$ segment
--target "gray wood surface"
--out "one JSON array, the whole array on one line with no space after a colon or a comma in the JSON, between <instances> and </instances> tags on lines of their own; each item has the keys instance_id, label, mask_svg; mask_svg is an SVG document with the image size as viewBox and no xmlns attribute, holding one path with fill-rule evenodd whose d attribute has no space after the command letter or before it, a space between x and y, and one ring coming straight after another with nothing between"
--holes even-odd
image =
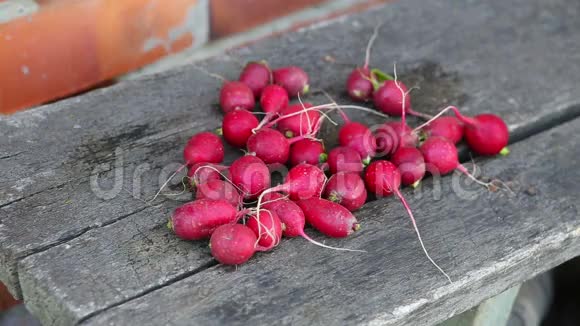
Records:
<instances>
[{"instance_id":1,"label":"gray wood surface","mask_svg":"<svg viewBox=\"0 0 580 326\"><path fill-rule=\"evenodd\" d=\"M506 180L514 192L490 192L479 186L462 184L465 178L458 175L442 179L440 183L442 197L436 200L431 182L426 183L422 198L415 196L409 191L405 192L416 215L426 245L434 259L449 273L454 283L450 284L424 257L407 216L396 199L377 200L364 206L358 213L363 229L346 241L328 240L329 245L368 250L368 253L348 253L331 251L313 246L300 238L286 241L273 253L260 255L236 270L218 265L159 290L109 310L85 322L89 325L121 325L130 321L135 324L210 325L332 324L349 325L361 324L382 325L432 325L473 306L483 300L560 263L580 254L579 188L580 176L580 135L574 132L580 128L580 118L569 123L513 145L510 157L482 161L481 166L485 174Z\"/></svg>"},{"instance_id":2,"label":"gray wood surface","mask_svg":"<svg viewBox=\"0 0 580 326\"><path fill-rule=\"evenodd\" d=\"M219 126L220 113L215 104L220 83L192 66L125 83L9 117L0 117L0 278L15 294L20 295L21 281L28 306L47 323L70 324L193 274L213 263L202 244L183 243L172 237L162 227L171 208L179 203L168 196L155 202L162 207L150 207L143 202L158 188L161 168L181 160L181 148L191 134ZM576 91L580 83L579 4L572 0L494 1L459 4L449 0L423 1L407 0L389 4L379 9L260 42L199 64L211 71L234 79L239 69L234 60L268 59L274 65L299 64L311 73L313 88L323 88L343 103L343 81L353 65L364 60L364 48L375 24L383 19L387 21L373 51L372 63L387 70L397 61L400 78L410 85L416 84L422 88L414 93L414 109L432 112L449 102L460 104L467 113L492 111L505 117L516 140L580 114L580 94ZM112 199L99 198L91 191L91 174L103 163L110 171L97 174L100 184L111 185L115 179L114 164L123 166L123 189ZM431 272L421 253L414 250L404 267L417 266L418 272ZM295 252L285 248L255 261L273 259L282 262ZM144 171L137 196L134 196L134 174ZM413 235L406 227L400 236L408 237L409 245L416 246ZM334 257L332 252L322 251L323 261ZM338 63L332 64L323 60L328 55L335 57ZM325 101L321 94L308 99L318 103ZM389 204L398 208L390 199L373 205ZM334 243L339 245L355 244L349 240ZM427 224L437 221L428 214ZM411 277L406 270L399 277ZM229 161L237 154L230 150ZM319 250L306 245L304 250ZM148 254L158 258L147 261ZM453 210L460 212L461 204Z\"/></svg>"}]
</instances>

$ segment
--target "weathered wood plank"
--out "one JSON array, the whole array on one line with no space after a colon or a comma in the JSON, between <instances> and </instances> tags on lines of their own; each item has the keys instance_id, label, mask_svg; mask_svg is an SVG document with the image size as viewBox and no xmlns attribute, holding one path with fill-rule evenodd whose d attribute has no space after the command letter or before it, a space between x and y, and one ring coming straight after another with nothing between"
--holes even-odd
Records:
<instances>
[{"instance_id":1,"label":"weathered wood plank","mask_svg":"<svg viewBox=\"0 0 580 326\"><path fill-rule=\"evenodd\" d=\"M287 240L274 253L262 255L236 270L222 266L216 266L152 293L111 309L85 322L91 325L154 324L253 325L283 324L348 325L362 324L383 325L431 325L463 311L500 292L580 253L579 187L580 137L575 131L580 127L580 118L570 123L515 144L509 157L489 160L481 165L485 173L508 181L515 193L493 192L471 185L461 184L462 177L455 176L442 179L440 184L442 196L439 200L434 199L432 189L427 189L421 198L407 192L410 203L416 213L425 243L434 258L450 275L455 282L451 285L424 257L401 204L394 198L368 203L358 214L364 229L345 241L328 241L329 244L368 250L367 254L336 252L315 247L300 239ZM44 253L46 262L60 256L52 250Z\"/></svg>"},{"instance_id":2,"label":"weathered wood plank","mask_svg":"<svg viewBox=\"0 0 580 326\"><path fill-rule=\"evenodd\" d=\"M467 112L493 111L505 116L515 134L522 133L541 121L578 114L579 96L572 92L580 80L576 70L580 59L575 37L580 25L575 16L579 4L558 0L545 7L541 1L515 1L509 5L497 0L481 4L460 5L442 0L427 3L411 0L387 5L382 9L338 21L326 26L303 30L235 51L234 55L246 60L266 58L276 65L299 63L312 73L312 86L326 89L341 102L344 79L350 67L326 63L321 59L327 55L335 56L339 62L356 63L361 61L366 40L376 22L386 18L388 22L373 52L373 61L387 68L396 60L403 80L412 85L415 81L423 88L414 95L415 109L427 111L434 110L449 101L461 103ZM115 147L123 147L126 171L123 182L131 192L133 172L143 162L154 168L143 175L144 194L150 194L158 185L159 166L180 160L181 146L192 132L217 126L220 114L211 104L216 101L218 82L190 66L179 69L143 80L131 82L0 120L0 129L7 137L0 139L0 148L10 148L0 156L4 167L0 172L0 180L8 180L0 186L0 204L3 217L0 226L0 278L18 293L16 263L20 258L68 240L90 229L119 220L145 208L142 202L123 192L110 201L91 196L89 175L96 164L113 162ZM220 57L202 63L208 70L233 78L238 70L228 57ZM99 176L99 182L112 183L114 172ZM101 308L115 302L103 297ZM74 209L65 206L63 202L77 203ZM558 83L546 83L542 80L558 80ZM38 223L40 215L44 223Z\"/></svg>"}]
</instances>

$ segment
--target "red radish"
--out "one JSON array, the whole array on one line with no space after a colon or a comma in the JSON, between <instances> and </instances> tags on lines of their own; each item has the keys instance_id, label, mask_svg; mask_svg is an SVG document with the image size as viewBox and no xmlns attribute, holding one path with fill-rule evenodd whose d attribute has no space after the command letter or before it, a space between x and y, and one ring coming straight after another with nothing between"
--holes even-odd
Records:
<instances>
[{"instance_id":1,"label":"red radish","mask_svg":"<svg viewBox=\"0 0 580 326\"><path fill-rule=\"evenodd\" d=\"M306 72L302 69L296 66L289 66L274 70L273 73L274 83L279 85L283 87L287 92L289 96L293 97L299 94L304 94L308 93L309 89L309 78Z\"/></svg>"},{"instance_id":2,"label":"red radish","mask_svg":"<svg viewBox=\"0 0 580 326\"><path fill-rule=\"evenodd\" d=\"M266 210L261 210L260 214L253 215L247 220L246 225L255 233L258 238L258 245L268 249L271 249L278 245L281 240L283 227L279 217L275 212Z\"/></svg>"},{"instance_id":3,"label":"red radish","mask_svg":"<svg viewBox=\"0 0 580 326\"><path fill-rule=\"evenodd\" d=\"M252 257L256 251L261 251L264 249L256 246L257 238L254 232L247 226L240 224L230 224L228 225L223 225L217 228L212 235L210 241L211 254L219 263L226 265L239 265L244 263Z\"/></svg>"},{"instance_id":4,"label":"red radish","mask_svg":"<svg viewBox=\"0 0 580 326\"><path fill-rule=\"evenodd\" d=\"M442 116L435 119L428 124L423 130L426 137L441 137L445 138L449 140L455 144L459 142L463 138L464 132L464 127L462 123L457 118L450 116Z\"/></svg>"},{"instance_id":5,"label":"red radish","mask_svg":"<svg viewBox=\"0 0 580 326\"><path fill-rule=\"evenodd\" d=\"M343 238L360 229L360 225L353 214L346 208L338 204L322 198L313 197L305 200L298 201L297 204L303 211L307 222L320 232L328 236L335 238Z\"/></svg>"},{"instance_id":6,"label":"red radish","mask_svg":"<svg viewBox=\"0 0 580 326\"><path fill-rule=\"evenodd\" d=\"M215 200L222 199L227 201L231 204L236 207L241 206L242 202L242 197L234 186L230 183L226 181L220 180L210 180L205 183L199 184L196 191L196 199L211 199Z\"/></svg>"},{"instance_id":7,"label":"red radish","mask_svg":"<svg viewBox=\"0 0 580 326\"><path fill-rule=\"evenodd\" d=\"M218 172L227 168L219 165L204 163L196 163L190 167L188 172L188 176L190 180L190 184L193 188L200 184L213 180L220 180L222 175Z\"/></svg>"},{"instance_id":8,"label":"red radish","mask_svg":"<svg viewBox=\"0 0 580 326\"><path fill-rule=\"evenodd\" d=\"M278 113L283 109L287 107L289 102L289 98L288 94L285 89L278 85L272 84L265 87L262 92L260 99L260 105L263 111L270 114Z\"/></svg>"},{"instance_id":9,"label":"red radish","mask_svg":"<svg viewBox=\"0 0 580 326\"><path fill-rule=\"evenodd\" d=\"M434 175L445 175L450 173L457 168L459 165L458 155L456 146L450 141L441 137L430 137L421 145L420 150L423 155L427 170Z\"/></svg>"},{"instance_id":10,"label":"red radish","mask_svg":"<svg viewBox=\"0 0 580 326\"><path fill-rule=\"evenodd\" d=\"M399 147L415 147L418 142L418 138L409 126L398 121L391 121L383 124L376 129L375 134L377 145L377 156L384 156L393 154Z\"/></svg>"},{"instance_id":11,"label":"red radish","mask_svg":"<svg viewBox=\"0 0 580 326\"><path fill-rule=\"evenodd\" d=\"M365 67L357 67L352 71L347 80L346 86L347 92L350 98L356 101L367 101L372 98L373 92L373 84L371 81L371 73L369 69Z\"/></svg>"},{"instance_id":12,"label":"red radish","mask_svg":"<svg viewBox=\"0 0 580 326\"><path fill-rule=\"evenodd\" d=\"M407 111L411 107L410 96L405 96L405 101L403 102L403 95L401 91L394 80L387 80L374 92L373 99L375 106L381 111L386 114L393 116L402 116L402 104L404 104ZM398 81L397 82L403 91L403 92L407 93L407 88L402 82Z\"/></svg>"},{"instance_id":13,"label":"red radish","mask_svg":"<svg viewBox=\"0 0 580 326\"><path fill-rule=\"evenodd\" d=\"M284 183L271 188L263 192L258 199L258 208L260 208L262 201L264 195L274 192L284 192L289 194L289 198L294 201L311 198L312 197L320 197L326 181L326 177L323 171L318 167L305 163L301 163L290 169L285 179Z\"/></svg>"},{"instance_id":14,"label":"red radish","mask_svg":"<svg viewBox=\"0 0 580 326\"><path fill-rule=\"evenodd\" d=\"M190 167L199 163L219 163L223 161L224 157L224 148L220 137L210 132L201 132L191 137L185 146L183 154L185 163L178 168L161 186L150 202L154 201L165 187L173 178L177 174L182 171L186 167Z\"/></svg>"},{"instance_id":15,"label":"red radish","mask_svg":"<svg viewBox=\"0 0 580 326\"><path fill-rule=\"evenodd\" d=\"M415 128L416 131L426 127L446 112L451 109L456 116L464 125L464 133L467 144L476 153L482 155L493 155L500 154L505 155L509 153L507 147L509 140L509 130L503 119L496 115L487 113L478 115L474 117L469 117L462 115L458 109L454 106L449 106L434 117L419 127Z\"/></svg>"},{"instance_id":16,"label":"red radish","mask_svg":"<svg viewBox=\"0 0 580 326\"><path fill-rule=\"evenodd\" d=\"M475 153L482 155L495 155L500 153L505 149L508 144L509 138L509 131L507 126L503 120L498 116L493 114L479 114L470 119L466 117L460 118L465 123L465 137L468 145Z\"/></svg>"},{"instance_id":17,"label":"red radish","mask_svg":"<svg viewBox=\"0 0 580 326\"><path fill-rule=\"evenodd\" d=\"M277 189L273 191L277 191L288 192L290 199L295 201L305 199L312 197L320 197L326 181L326 177L323 171L319 168L313 165L302 163L290 169L285 179L285 183L270 189Z\"/></svg>"},{"instance_id":18,"label":"red radish","mask_svg":"<svg viewBox=\"0 0 580 326\"><path fill-rule=\"evenodd\" d=\"M197 163L221 163L224 158L224 148L220 137L210 132L201 132L190 138L184 149L184 159L187 166L190 166Z\"/></svg>"},{"instance_id":19,"label":"red radish","mask_svg":"<svg viewBox=\"0 0 580 326\"><path fill-rule=\"evenodd\" d=\"M251 89L245 84L241 82L237 81L232 81L228 82L225 82L220 92L220 106L223 112L227 113L236 109L242 109L252 111L255 105L255 100L254 95Z\"/></svg>"},{"instance_id":20,"label":"red radish","mask_svg":"<svg viewBox=\"0 0 580 326\"><path fill-rule=\"evenodd\" d=\"M253 133L252 131L259 125L258 119L250 112L246 110L237 109L226 113L222 122L222 131L224 139L231 145L240 148L245 147L248 139Z\"/></svg>"},{"instance_id":21,"label":"red radish","mask_svg":"<svg viewBox=\"0 0 580 326\"><path fill-rule=\"evenodd\" d=\"M277 186L275 191L279 191L288 192L290 199L295 201L305 199L312 197L320 197L327 179L323 171L319 168L313 165L302 163L290 169L285 179L285 183Z\"/></svg>"},{"instance_id":22,"label":"red radish","mask_svg":"<svg viewBox=\"0 0 580 326\"><path fill-rule=\"evenodd\" d=\"M377 38L379 29L383 23L376 25L373 33L369 39L366 49L364 67L357 67L352 71L347 80L346 88L349 95L354 101L366 101L371 98L374 90L373 82L376 82L372 73L369 69L370 57L370 51L375 40Z\"/></svg>"},{"instance_id":23,"label":"red radish","mask_svg":"<svg viewBox=\"0 0 580 326\"><path fill-rule=\"evenodd\" d=\"M175 233L179 237L185 240L197 240L209 237L218 226L231 223L235 223L237 219L237 212L235 207L225 200L199 199L192 202L187 203L175 209L169 222L168 225Z\"/></svg>"},{"instance_id":24,"label":"red radish","mask_svg":"<svg viewBox=\"0 0 580 326\"><path fill-rule=\"evenodd\" d=\"M364 167L360 154L355 150L349 147L340 146L333 149L329 152L327 161L329 168L331 174L335 174L339 172L350 172L359 173L363 171Z\"/></svg>"},{"instance_id":25,"label":"red radish","mask_svg":"<svg viewBox=\"0 0 580 326\"><path fill-rule=\"evenodd\" d=\"M439 137L430 137L424 142L420 148L420 150L424 157L427 171L434 175L446 175L456 169L477 183L489 189L494 185L494 182L502 183L501 180L493 180L488 183L480 181L472 174L468 171L466 167L459 162L456 146L445 138Z\"/></svg>"},{"instance_id":26,"label":"red radish","mask_svg":"<svg viewBox=\"0 0 580 326\"><path fill-rule=\"evenodd\" d=\"M375 194L379 197L385 197L390 196L400 189L401 179L400 173L396 166L390 162L385 160L379 160L373 162L366 168L364 177L365 183L369 191Z\"/></svg>"},{"instance_id":27,"label":"red radish","mask_svg":"<svg viewBox=\"0 0 580 326\"><path fill-rule=\"evenodd\" d=\"M358 122L347 122L339 129L339 142L341 146L349 147L357 151L363 159L363 163L367 164L370 162L371 158L375 156L377 146L375 137L367 126Z\"/></svg>"},{"instance_id":28,"label":"red radish","mask_svg":"<svg viewBox=\"0 0 580 326\"><path fill-rule=\"evenodd\" d=\"M279 131L268 128L262 128L250 137L247 142L247 148L249 153L253 153L267 164L277 163L284 164L288 161L290 148L290 141L283 135Z\"/></svg>"},{"instance_id":29,"label":"red radish","mask_svg":"<svg viewBox=\"0 0 580 326\"><path fill-rule=\"evenodd\" d=\"M403 185L415 185L424 177L426 168L425 167L425 162L422 154L416 147L401 147L392 155L391 159L392 163L396 165L401 175L401 180Z\"/></svg>"},{"instance_id":30,"label":"red radish","mask_svg":"<svg viewBox=\"0 0 580 326\"><path fill-rule=\"evenodd\" d=\"M229 169L232 182L241 190L245 198L254 199L270 186L270 173L268 168L262 160L252 155L246 155L233 162Z\"/></svg>"},{"instance_id":31,"label":"red radish","mask_svg":"<svg viewBox=\"0 0 580 326\"><path fill-rule=\"evenodd\" d=\"M312 107L311 103L306 102L303 107L300 103L288 106L280 111L281 117L276 120L277 124L277 129L285 135L286 137L291 138L295 136L312 134L316 128L321 117L320 112L313 110L306 111L300 114L294 114Z\"/></svg>"},{"instance_id":32,"label":"red radish","mask_svg":"<svg viewBox=\"0 0 580 326\"><path fill-rule=\"evenodd\" d=\"M390 162L385 160L379 160L371 163L367 168L365 172L365 182L369 190L376 194L379 197L389 196L394 193L399 199L405 208L410 218L422 248L425 254L429 260L439 271L445 275L449 282L452 282L450 278L444 270L435 263L428 253L425 247L417 226L416 221L410 208L407 202L399 190L401 182L401 176L396 166Z\"/></svg>"},{"instance_id":33,"label":"red radish","mask_svg":"<svg viewBox=\"0 0 580 326\"><path fill-rule=\"evenodd\" d=\"M239 81L247 85L252 91L255 97L255 98L259 98L262 91L267 85L271 84L272 80L272 74L270 69L265 61L259 62L251 62L246 65L243 69L239 77Z\"/></svg>"},{"instance_id":34,"label":"red radish","mask_svg":"<svg viewBox=\"0 0 580 326\"><path fill-rule=\"evenodd\" d=\"M304 228L306 222L304 214L301 208L294 202L288 199L284 196L278 193L270 193L263 197L265 199L263 207L266 209L276 213L284 225L283 235L287 237L295 237L300 236L315 245L330 249L345 251L362 251L360 250L356 250L343 248L339 248L328 246L314 240L304 232Z\"/></svg>"},{"instance_id":35,"label":"red radish","mask_svg":"<svg viewBox=\"0 0 580 326\"><path fill-rule=\"evenodd\" d=\"M290 150L290 156L289 160L290 166L294 166L303 163L307 163L312 165L316 165L320 163L324 163L327 159L327 155L325 152L324 146L322 142L317 140L309 139L303 139L298 141L291 145Z\"/></svg>"},{"instance_id":36,"label":"red radish","mask_svg":"<svg viewBox=\"0 0 580 326\"><path fill-rule=\"evenodd\" d=\"M327 182L324 192L324 197L329 200L338 203L353 212L363 206L367 198L367 193L364 182L358 174L350 172L340 172L333 175Z\"/></svg>"},{"instance_id":37,"label":"red radish","mask_svg":"<svg viewBox=\"0 0 580 326\"><path fill-rule=\"evenodd\" d=\"M263 209L276 213L285 227L282 234L287 237L296 237L302 235L305 223L304 215L301 209L296 204L296 203L290 200L285 196L279 193L274 192L272 193L268 193L263 199Z\"/></svg>"}]
</instances>

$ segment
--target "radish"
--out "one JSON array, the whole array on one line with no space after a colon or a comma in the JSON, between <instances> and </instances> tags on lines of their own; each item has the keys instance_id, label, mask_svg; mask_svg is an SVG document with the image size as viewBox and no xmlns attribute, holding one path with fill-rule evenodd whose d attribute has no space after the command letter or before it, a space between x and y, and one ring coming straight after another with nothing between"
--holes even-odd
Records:
<instances>
[{"instance_id":1,"label":"radish","mask_svg":"<svg viewBox=\"0 0 580 326\"><path fill-rule=\"evenodd\" d=\"M290 166L294 166L303 163L307 163L313 165L326 162L327 158L327 154L325 153L325 149L322 141L315 140L311 139L303 139L298 141L291 145L290 150L289 162Z\"/></svg>"},{"instance_id":2,"label":"radish","mask_svg":"<svg viewBox=\"0 0 580 326\"><path fill-rule=\"evenodd\" d=\"M333 149L329 152L327 161L329 168L331 174L335 174L339 172L350 172L359 173L363 171L365 165L363 164L362 159L359 153L355 150L349 147L340 146Z\"/></svg>"},{"instance_id":3,"label":"radish","mask_svg":"<svg viewBox=\"0 0 580 326\"><path fill-rule=\"evenodd\" d=\"M365 252L362 250L358 250L333 247L323 244L314 240L305 233L304 229L306 221L302 209L295 203L279 193L268 193L264 198L264 208L276 213L284 225L285 227L282 232L285 237L295 237L299 236L305 239L315 245L329 249L344 251L348 251Z\"/></svg>"},{"instance_id":4,"label":"radish","mask_svg":"<svg viewBox=\"0 0 580 326\"><path fill-rule=\"evenodd\" d=\"M404 114L407 113L427 120L433 117L416 111L411 108L411 99L409 95L409 91L404 83L398 80L396 66L394 64L394 77L387 74L377 69L373 69L371 73L376 76L376 80L372 80L374 88L373 101L376 107L381 111L390 116L402 116L402 123L405 124Z\"/></svg>"},{"instance_id":5,"label":"radish","mask_svg":"<svg viewBox=\"0 0 580 326\"><path fill-rule=\"evenodd\" d=\"M190 181L190 186L194 189L197 185L213 180L221 180L221 175L219 171L227 168L219 165L204 163L196 163L189 168L188 173L188 177Z\"/></svg>"},{"instance_id":6,"label":"radish","mask_svg":"<svg viewBox=\"0 0 580 326\"><path fill-rule=\"evenodd\" d=\"M399 190L401 182L401 176L396 166L390 162L385 160L379 160L371 163L367 168L365 172L365 181L367 188L379 197L389 196L395 194L400 200L411 219L412 223L422 248L429 261L452 283L450 278L444 270L435 263L428 253L424 245L412 212L407 202Z\"/></svg>"},{"instance_id":7,"label":"radish","mask_svg":"<svg viewBox=\"0 0 580 326\"><path fill-rule=\"evenodd\" d=\"M221 180L211 180L204 183L198 184L196 192L196 199L211 199L215 200L222 199L227 201L235 207L240 207L242 204L242 198L238 191L231 183Z\"/></svg>"},{"instance_id":8,"label":"radish","mask_svg":"<svg viewBox=\"0 0 580 326\"><path fill-rule=\"evenodd\" d=\"M262 128L250 137L247 142L247 146L248 152L254 154L261 159L267 164L277 163L284 164L288 161L291 142L278 131L268 128Z\"/></svg>"},{"instance_id":9,"label":"radish","mask_svg":"<svg viewBox=\"0 0 580 326\"><path fill-rule=\"evenodd\" d=\"M417 134L413 133L411 128L409 126L398 121L391 121L383 124L376 129L375 134L377 146L377 156L385 156L393 154L399 147L415 147L418 142Z\"/></svg>"},{"instance_id":10,"label":"radish","mask_svg":"<svg viewBox=\"0 0 580 326\"><path fill-rule=\"evenodd\" d=\"M282 135L279 131L268 128L261 128L248 139L247 146L248 152L254 154L268 164L278 163L281 164L286 164L290 154L290 146L301 140L309 139L313 136L309 135L304 135L295 137L288 139ZM320 122L315 128L316 129L312 132L316 134L320 127Z\"/></svg>"},{"instance_id":11,"label":"radish","mask_svg":"<svg viewBox=\"0 0 580 326\"><path fill-rule=\"evenodd\" d=\"M280 191L288 193L291 200L300 200L312 197L320 197L327 179L323 171L319 168L313 165L302 163L290 169L285 179L284 183L273 188L271 188L269 192L274 191Z\"/></svg>"},{"instance_id":12,"label":"radish","mask_svg":"<svg viewBox=\"0 0 580 326\"><path fill-rule=\"evenodd\" d=\"M501 181L502 180L495 179L489 182L484 182L477 179L473 174L468 171L466 167L459 162L456 146L445 138L439 137L430 137L424 142L420 148L421 153L423 154L427 170L433 175L445 175L450 173L456 169L478 184L483 186L490 190L494 191L496 188L494 184L498 183L504 186L508 190L513 193L510 188Z\"/></svg>"},{"instance_id":13,"label":"radish","mask_svg":"<svg viewBox=\"0 0 580 326\"><path fill-rule=\"evenodd\" d=\"M459 117L465 125L465 136L468 147L478 154L490 156L506 152L509 139L509 131L507 126L503 120L499 116L492 114L482 114L472 117L474 118L463 117Z\"/></svg>"},{"instance_id":14,"label":"radish","mask_svg":"<svg viewBox=\"0 0 580 326\"><path fill-rule=\"evenodd\" d=\"M363 67L357 67L352 71L347 80L346 88L350 98L356 101L367 101L372 97L374 89L373 83L375 78L369 69L370 57L370 51L374 42L378 35L379 28L383 25L384 21L376 25L372 35L371 36L368 41L365 53L365 61Z\"/></svg>"},{"instance_id":15,"label":"radish","mask_svg":"<svg viewBox=\"0 0 580 326\"><path fill-rule=\"evenodd\" d=\"M371 72L367 67L356 67L350 74L347 80L346 86L347 92L350 98L355 101L368 101L372 97L373 93L373 84L371 81L372 77Z\"/></svg>"},{"instance_id":16,"label":"radish","mask_svg":"<svg viewBox=\"0 0 580 326\"><path fill-rule=\"evenodd\" d=\"M224 83L220 92L220 106L223 112L227 113L236 109L242 109L252 111L255 106L255 100L254 95L251 89L245 84L241 82L237 81L229 81Z\"/></svg>"},{"instance_id":17,"label":"radish","mask_svg":"<svg viewBox=\"0 0 580 326\"><path fill-rule=\"evenodd\" d=\"M264 195L274 192L283 192L288 193L290 199L296 201L313 197L320 197L326 182L326 177L323 171L318 167L305 163L301 163L290 169L285 178L285 182L281 184L266 190L258 197L257 209L260 210Z\"/></svg>"},{"instance_id":18,"label":"radish","mask_svg":"<svg viewBox=\"0 0 580 326\"><path fill-rule=\"evenodd\" d=\"M405 101L403 101L403 95L395 83L399 83L400 88L406 93L408 88L401 82L392 80L387 80L374 92L373 99L374 103L380 111L391 116L401 116L402 112L402 103L408 111L411 107L410 96L405 96Z\"/></svg>"},{"instance_id":19,"label":"radish","mask_svg":"<svg viewBox=\"0 0 580 326\"><path fill-rule=\"evenodd\" d=\"M265 87L262 92L260 99L260 104L262 109L265 113L272 114L277 113L288 106L289 101L289 97L287 91L282 87L278 85L272 84Z\"/></svg>"},{"instance_id":20,"label":"radish","mask_svg":"<svg viewBox=\"0 0 580 326\"><path fill-rule=\"evenodd\" d=\"M272 74L270 69L265 61L258 62L251 62L247 64L243 69L239 77L239 81L247 85L251 89L253 93L255 98L259 98L264 88L272 82Z\"/></svg>"},{"instance_id":21,"label":"radish","mask_svg":"<svg viewBox=\"0 0 580 326\"><path fill-rule=\"evenodd\" d=\"M311 103L306 102L303 105L300 103L288 106L280 111L281 117L276 120L278 130L283 133L286 137L291 138L295 136L312 134L321 118L321 113L315 110L306 111L300 114L294 114L312 107Z\"/></svg>"},{"instance_id":22,"label":"radish","mask_svg":"<svg viewBox=\"0 0 580 326\"><path fill-rule=\"evenodd\" d=\"M276 213L285 227L282 232L285 237L295 237L303 235L305 220L303 212L296 204L296 203L290 200L285 196L275 191L264 196L263 208L271 212Z\"/></svg>"},{"instance_id":23,"label":"radish","mask_svg":"<svg viewBox=\"0 0 580 326\"><path fill-rule=\"evenodd\" d=\"M178 168L161 186L157 192L149 202L153 202L158 197L161 192L173 178L177 174L182 171L186 167L191 167L199 163L219 163L223 161L224 157L224 148L220 137L210 132L201 132L191 137L185 146L183 154L185 163Z\"/></svg>"},{"instance_id":24,"label":"radish","mask_svg":"<svg viewBox=\"0 0 580 326\"><path fill-rule=\"evenodd\" d=\"M298 201L297 204L302 210L305 216L307 222L320 232L328 236L335 238L342 238L347 236L360 229L360 225L353 214L346 208L338 204L328 200L316 197L311 198Z\"/></svg>"},{"instance_id":25,"label":"radish","mask_svg":"<svg viewBox=\"0 0 580 326\"><path fill-rule=\"evenodd\" d=\"M208 199L200 199L187 203L175 209L167 226L174 231L177 236L185 240L197 240L209 237L218 226L231 223L235 223L238 218L236 208L227 201L222 199L218 200Z\"/></svg>"},{"instance_id":26,"label":"radish","mask_svg":"<svg viewBox=\"0 0 580 326\"><path fill-rule=\"evenodd\" d=\"M325 187L324 193L324 197L329 200L338 203L353 212L363 206L367 198L367 193L364 182L358 174L350 172L340 172L333 175L328 181Z\"/></svg>"},{"instance_id":27,"label":"radish","mask_svg":"<svg viewBox=\"0 0 580 326\"><path fill-rule=\"evenodd\" d=\"M263 251L266 249L259 246L256 246L257 238L254 232L247 226L239 224L230 224L218 227L213 233L210 240L210 247L212 256L220 263L226 265L239 265L244 263L252 257L256 251Z\"/></svg>"},{"instance_id":28,"label":"radish","mask_svg":"<svg viewBox=\"0 0 580 326\"><path fill-rule=\"evenodd\" d=\"M403 185L412 185L415 187L425 175L425 162L422 154L416 147L401 147L392 155L391 159L392 163L396 165L401 175L401 180Z\"/></svg>"},{"instance_id":29,"label":"radish","mask_svg":"<svg viewBox=\"0 0 580 326\"><path fill-rule=\"evenodd\" d=\"M464 128L463 123L456 118L451 116L442 116L435 119L428 124L423 130L425 138L432 137L442 137L447 139L456 145L463 138L464 132Z\"/></svg>"},{"instance_id":30,"label":"radish","mask_svg":"<svg viewBox=\"0 0 580 326\"><path fill-rule=\"evenodd\" d=\"M190 138L185 147L183 152L186 167L198 163L221 163L224 158L224 148L221 139L216 135L210 132L201 132Z\"/></svg>"},{"instance_id":31,"label":"radish","mask_svg":"<svg viewBox=\"0 0 580 326\"><path fill-rule=\"evenodd\" d=\"M341 146L349 147L357 151L361 155L363 164L368 164L373 156L374 157L376 153L377 146L375 137L367 126L361 123L348 121L339 129L339 142Z\"/></svg>"},{"instance_id":32,"label":"radish","mask_svg":"<svg viewBox=\"0 0 580 326\"><path fill-rule=\"evenodd\" d=\"M260 215L254 214L247 220L246 225L255 233L258 238L258 245L268 249L272 249L280 243L282 235L283 225L278 216L275 212L267 210L262 210Z\"/></svg>"},{"instance_id":33,"label":"radish","mask_svg":"<svg viewBox=\"0 0 580 326\"><path fill-rule=\"evenodd\" d=\"M229 169L231 179L233 184L240 189L244 198L254 199L270 186L270 173L268 168L264 162L256 156L250 155L246 155L233 162Z\"/></svg>"},{"instance_id":34,"label":"radish","mask_svg":"<svg viewBox=\"0 0 580 326\"><path fill-rule=\"evenodd\" d=\"M447 175L460 166L458 158L457 148L452 142L447 139L440 137L430 137L421 145L420 150L423 156L429 172L434 175Z\"/></svg>"},{"instance_id":35,"label":"radish","mask_svg":"<svg viewBox=\"0 0 580 326\"><path fill-rule=\"evenodd\" d=\"M299 94L304 94L308 93L309 89L309 78L306 72L302 69L296 66L289 66L274 70L273 73L274 83L279 85L283 87L287 92L289 96L293 97Z\"/></svg>"},{"instance_id":36,"label":"radish","mask_svg":"<svg viewBox=\"0 0 580 326\"><path fill-rule=\"evenodd\" d=\"M259 125L259 121L253 114L246 110L237 109L226 113L223 119L221 131L222 131L224 139L231 145L235 147L241 148L245 147L248 139L253 134L252 130Z\"/></svg>"},{"instance_id":37,"label":"radish","mask_svg":"<svg viewBox=\"0 0 580 326\"><path fill-rule=\"evenodd\" d=\"M496 115L488 113L484 114L480 114L473 117L469 117L462 115L458 109L454 106L449 106L438 113L438 114L422 125L416 128L415 131L420 130L426 127L446 112L452 110L456 116L464 125L464 133L467 144L476 153L482 155L495 155L497 154L506 155L510 152L507 147L509 140L509 130L503 119Z\"/></svg>"}]
</instances>

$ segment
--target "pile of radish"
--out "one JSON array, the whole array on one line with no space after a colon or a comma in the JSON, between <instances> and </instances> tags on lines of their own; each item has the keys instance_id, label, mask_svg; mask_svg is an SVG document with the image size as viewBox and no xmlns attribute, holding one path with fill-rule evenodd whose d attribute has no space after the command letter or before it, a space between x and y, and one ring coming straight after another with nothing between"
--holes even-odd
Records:
<instances>
[{"instance_id":1,"label":"pile of radish","mask_svg":"<svg viewBox=\"0 0 580 326\"><path fill-rule=\"evenodd\" d=\"M178 237L187 240L210 239L211 254L222 264L239 265L249 260L257 251L270 251L280 244L283 237L302 237L316 245L339 250L351 250L330 247L314 240L304 231L307 224L326 236L336 238L347 237L361 227L353 212L362 207L371 192L377 197L397 196L411 220L424 252L432 263L448 278L447 274L432 260L424 246L412 211L399 189L403 186L415 186L427 175L444 175L457 170L483 185L490 185L478 180L459 162L456 144L462 140L478 155L506 154L509 134L502 118L492 114L482 114L472 117L465 116L455 107L446 108L433 118L413 110L409 89L399 80L369 66L367 48L367 59L364 65L353 70L346 80L346 92L353 101L372 101L378 113L402 119L387 121L373 132L363 123L349 120L345 109L365 109L361 106L332 103L317 106L300 100L310 89L308 73L296 65L272 70L266 62L250 62L243 68L238 81L224 81L218 98L224 115L221 127L217 133L203 132L194 135L184 147L184 166L188 168L189 187L195 192L194 200L176 209L170 219L169 226ZM327 149L318 134L330 111L338 111L343 120L338 135L339 147ZM222 165L224 154L223 140L246 153L229 166ZM271 168L286 165L289 169L283 184L271 185ZM429 121L416 128L409 127L405 117L410 114ZM450 110L455 116L443 115ZM258 106L263 113L253 112Z\"/></svg>"}]
</instances>

